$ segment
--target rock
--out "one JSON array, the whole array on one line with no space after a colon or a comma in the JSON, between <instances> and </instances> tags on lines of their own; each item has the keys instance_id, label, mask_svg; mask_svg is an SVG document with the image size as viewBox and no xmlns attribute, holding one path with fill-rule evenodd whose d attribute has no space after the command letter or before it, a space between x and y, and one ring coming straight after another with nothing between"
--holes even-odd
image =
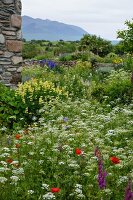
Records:
<instances>
[{"instance_id":1,"label":"rock","mask_svg":"<svg viewBox=\"0 0 133 200\"><path fill-rule=\"evenodd\" d=\"M8 51L15 52L21 52L22 50L22 42L20 41L12 40L8 40L7 39L6 44Z\"/></svg>"},{"instance_id":2,"label":"rock","mask_svg":"<svg viewBox=\"0 0 133 200\"><path fill-rule=\"evenodd\" d=\"M3 34L0 34L0 43L3 44L5 43L5 38Z\"/></svg>"},{"instance_id":3,"label":"rock","mask_svg":"<svg viewBox=\"0 0 133 200\"><path fill-rule=\"evenodd\" d=\"M9 72L15 72L16 70L16 68L11 68L11 67L6 70Z\"/></svg>"},{"instance_id":4,"label":"rock","mask_svg":"<svg viewBox=\"0 0 133 200\"><path fill-rule=\"evenodd\" d=\"M4 68L0 67L0 74L3 73L3 69Z\"/></svg>"},{"instance_id":5,"label":"rock","mask_svg":"<svg viewBox=\"0 0 133 200\"><path fill-rule=\"evenodd\" d=\"M3 78L5 75L5 77L9 76L8 77L12 75L10 72L4 72L3 74Z\"/></svg>"},{"instance_id":6,"label":"rock","mask_svg":"<svg viewBox=\"0 0 133 200\"><path fill-rule=\"evenodd\" d=\"M3 3L7 4L11 4L15 1L13 0L2 0L3 2Z\"/></svg>"},{"instance_id":7,"label":"rock","mask_svg":"<svg viewBox=\"0 0 133 200\"><path fill-rule=\"evenodd\" d=\"M21 73L23 68L24 67L19 67L17 70L17 72Z\"/></svg>"},{"instance_id":8,"label":"rock","mask_svg":"<svg viewBox=\"0 0 133 200\"><path fill-rule=\"evenodd\" d=\"M4 76L6 77L3 76L3 81L4 80L10 81L12 77L12 75L8 76Z\"/></svg>"},{"instance_id":9,"label":"rock","mask_svg":"<svg viewBox=\"0 0 133 200\"><path fill-rule=\"evenodd\" d=\"M12 31L16 32L16 28L12 27L2 27L2 30L5 31Z\"/></svg>"},{"instance_id":10,"label":"rock","mask_svg":"<svg viewBox=\"0 0 133 200\"><path fill-rule=\"evenodd\" d=\"M16 35L15 32L11 31L2 31L3 34L10 36L15 36Z\"/></svg>"},{"instance_id":11,"label":"rock","mask_svg":"<svg viewBox=\"0 0 133 200\"><path fill-rule=\"evenodd\" d=\"M0 61L0 65L10 65L11 63L12 62L6 61Z\"/></svg>"},{"instance_id":12,"label":"rock","mask_svg":"<svg viewBox=\"0 0 133 200\"><path fill-rule=\"evenodd\" d=\"M4 51L4 57L9 58L14 55L12 52L10 52L6 51L5 53Z\"/></svg>"},{"instance_id":13,"label":"rock","mask_svg":"<svg viewBox=\"0 0 133 200\"><path fill-rule=\"evenodd\" d=\"M96 63L96 66L99 67L114 67L114 64L112 63Z\"/></svg>"},{"instance_id":14,"label":"rock","mask_svg":"<svg viewBox=\"0 0 133 200\"><path fill-rule=\"evenodd\" d=\"M5 53L2 51L0 51L0 55L3 55Z\"/></svg>"},{"instance_id":15,"label":"rock","mask_svg":"<svg viewBox=\"0 0 133 200\"><path fill-rule=\"evenodd\" d=\"M21 23L22 19L21 21L21 16L16 14L13 14L11 17L11 25L12 27L21 28Z\"/></svg>"},{"instance_id":16,"label":"rock","mask_svg":"<svg viewBox=\"0 0 133 200\"><path fill-rule=\"evenodd\" d=\"M14 65L18 65L16 64L22 63L22 57L15 56L14 55L11 59Z\"/></svg>"},{"instance_id":17,"label":"rock","mask_svg":"<svg viewBox=\"0 0 133 200\"><path fill-rule=\"evenodd\" d=\"M20 29L18 32L17 30L17 38L18 40L22 39L22 33Z\"/></svg>"},{"instance_id":18,"label":"rock","mask_svg":"<svg viewBox=\"0 0 133 200\"><path fill-rule=\"evenodd\" d=\"M6 39L9 40L16 40L16 35L14 36L6 36Z\"/></svg>"},{"instance_id":19,"label":"rock","mask_svg":"<svg viewBox=\"0 0 133 200\"><path fill-rule=\"evenodd\" d=\"M17 13L21 14L22 5L20 0L16 0L16 4L14 5L16 5L16 9Z\"/></svg>"},{"instance_id":20,"label":"rock","mask_svg":"<svg viewBox=\"0 0 133 200\"><path fill-rule=\"evenodd\" d=\"M8 80L6 80L2 79L0 82L7 86L8 86L8 85L10 82L9 78Z\"/></svg>"},{"instance_id":21,"label":"rock","mask_svg":"<svg viewBox=\"0 0 133 200\"><path fill-rule=\"evenodd\" d=\"M17 83L21 82L21 75L22 74L18 73L13 75L11 80L10 83L15 84L19 84Z\"/></svg>"}]
</instances>

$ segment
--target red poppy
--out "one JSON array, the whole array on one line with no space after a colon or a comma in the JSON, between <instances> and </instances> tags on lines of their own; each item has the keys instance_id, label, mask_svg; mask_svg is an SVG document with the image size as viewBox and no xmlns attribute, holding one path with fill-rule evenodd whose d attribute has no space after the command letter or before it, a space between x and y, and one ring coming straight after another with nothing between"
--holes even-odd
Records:
<instances>
[{"instance_id":1,"label":"red poppy","mask_svg":"<svg viewBox=\"0 0 133 200\"><path fill-rule=\"evenodd\" d=\"M21 136L20 134L16 134L15 138L18 140L22 137Z\"/></svg>"},{"instance_id":2,"label":"red poppy","mask_svg":"<svg viewBox=\"0 0 133 200\"><path fill-rule=\"evenodd\" d=\"M11 164L13 161L13 159L9 158L5 161L9 164Z\"/></svg>"},{"instance_id":3,"label":"red poppy","mask_svg":"<svg viewBox=\"0 0 133 200\"><path fill-rule=\"evenodd\" d=\"M51 188L51 192L53 193L57 193L60 192L60 188Z\"/></svg>"},{"instance_id":4,"label":"red poppy","mask_svg":"<svg viewBox=\"0 0 133 200\"><path fill-rule=\"evenodd\" d=\"M120 159L114 156L112 157L110 157L110 160L113 162L111 163L118 164L120 163Z\"/></svg>"},{"instance_id":5,"label":"red poppy","mask_svg":"<svg viewBox=\"0 0 133 200\"><path fill-rule=\"evenodd\" d=\"M77 155L81 155L82 154L82 150L78 148L76 148L75 152Z\"/></svg>"},{"instance_id":6,"label":"red poppy","mask_svg":"<svg viewBox=\"0 0 133 200\"><path fill-rule=\"evenodd\" d=\"M20 148L21 145L17 143L15 146L17 147L15 148Z\"/></svg>"}]
</instances>

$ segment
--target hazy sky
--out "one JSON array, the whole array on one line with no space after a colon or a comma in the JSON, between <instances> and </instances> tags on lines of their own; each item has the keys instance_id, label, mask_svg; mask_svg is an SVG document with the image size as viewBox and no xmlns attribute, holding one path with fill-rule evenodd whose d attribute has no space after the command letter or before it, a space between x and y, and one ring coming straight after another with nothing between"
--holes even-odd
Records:
<instances>
[{"instance_id":1,"label":"hazy sky","mask_svg":"<svg viewBox=\"0 0 133 200\"><path fill-rule=\"evenodd\" d=\"M124 27L124 22L127 20L131 20L133 17L133 0L21 0L22 2L22 15L26 15L30 16L34 18L49 19L55 21L59 21L65 23L79 26L88 32L88 33L95 34L102 37L106 39L116 39L116 31L119 29L123 29Z\"/></svg>"}]
</instances>

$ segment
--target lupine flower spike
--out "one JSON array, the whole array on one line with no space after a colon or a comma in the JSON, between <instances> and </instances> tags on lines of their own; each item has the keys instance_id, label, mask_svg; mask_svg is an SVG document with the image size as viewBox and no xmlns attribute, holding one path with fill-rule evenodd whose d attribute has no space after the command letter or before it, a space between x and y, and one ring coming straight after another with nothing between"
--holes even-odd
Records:
<instances>
[{"instance_id":1,"label":"lupine flower spike","mask_svg":"<svg viewBox=\"0 0 133 200\"><path fill-rule=\"evenodd\" d=\"M129 178L128 184L125 191L125 199L123 200L133 200L133 194L132 187L132 183L130 179Z\"/></svg>"},{"instance_id":2,"label":"lupine flower spike","mask_svg":"<svg viewBox=\"0 0 133 200\"><path fill-rule=\"evenodd\" d=\"M95 152L95 156L97 157L98 161L98 180L99 188L101 189L105 189L106 187L106 178L107 174L105 170L103 170L103 163L101 153L99 149L97 148L99 147L96 147Z\"/></svg>"}]
</instances>

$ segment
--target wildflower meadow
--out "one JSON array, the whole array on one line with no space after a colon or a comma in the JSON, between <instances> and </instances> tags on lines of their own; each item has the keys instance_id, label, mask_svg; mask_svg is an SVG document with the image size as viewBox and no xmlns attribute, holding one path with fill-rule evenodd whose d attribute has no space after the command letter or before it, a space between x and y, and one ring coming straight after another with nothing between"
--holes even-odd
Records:
<instances>
[{"instance_id":1,"label":"wildflower meadow","mask_svg":"<svg viewBox=\"0 0 133 200\"><path fill-rule=\"evenodd\" d=\"M1 118L1 125L0 168L0 200L47 200L52 199L63 200L76 200L80 199L89 200L133 200L133 194L132 188L133 172L133 101L130 93L120 88L119 83L119 74L125 74L121 71L113 72L105 78L105 82L102 83L96 80L97 74L92 74L90 67L85 68L78 64L78 66L71 69L63 69L62 74L55 71L46 71L43 75L44 79L32 79L18 86L17 90L8 91L11 97L10 101L18 102L17 105L10 102L10 106L14 106L12 111L3 107ZM123 89L127 84L129 90L132 91L132 84L130 87L130 72L124 72L127 74L123 76ZM104 88L102 98L98 98L94 90L98 92L98 87ZM116 87L116 92L120 96L111 96ZM4 105L4 99L1 94L1 105ZM128 102L127 103L124 95L127 95ZM9 99L5 102L8 106ZM7 89L5 89L5 94L7 94Z\"/></svg>"}]
</instances>

